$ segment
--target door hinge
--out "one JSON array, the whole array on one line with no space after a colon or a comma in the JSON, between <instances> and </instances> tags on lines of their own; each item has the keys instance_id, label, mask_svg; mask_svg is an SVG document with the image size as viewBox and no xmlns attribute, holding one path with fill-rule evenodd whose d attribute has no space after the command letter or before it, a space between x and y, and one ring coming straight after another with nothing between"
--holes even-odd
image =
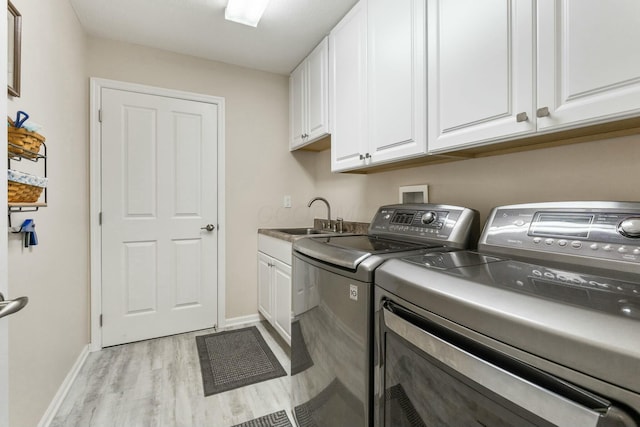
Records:
<instances>
[{"instance_id":1,"label":"door hinge","mask_svg":"<svg viewBox=\"0 0 640 427\"><path fill-rule=\"evenodd\" d=\"M102 111L100 108L98 111L98 119L101 124L102 122Z\"/></svg>"},{"instance_id":2,"label":"door hinge","mask_svg":"<svg viewBox=\"0 0 640 427\"><path fill-rule=\"evenodd\" d=\"M99 225L102 225L102 212L99 212L98 219Z\"/></svg>"},{"instance_id":3,"label":"door hinge","mask_svg":"<svg viewBox=\"0 0 640 427\"><path fill-rule=\"evenodd\" d=\"M100 314L99 319L99 326L102 327L103 325L103 316L104 315Z\"/></svg>"}]
</instances>

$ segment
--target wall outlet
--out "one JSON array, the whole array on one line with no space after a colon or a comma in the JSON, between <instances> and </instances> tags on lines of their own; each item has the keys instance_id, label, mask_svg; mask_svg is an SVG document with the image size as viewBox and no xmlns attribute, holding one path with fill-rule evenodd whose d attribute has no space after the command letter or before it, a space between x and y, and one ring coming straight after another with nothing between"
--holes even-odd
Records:
<instances>
[{"instance_id":1,"label":"wall outlet","mask_svg":"<svg viewBox=\"0 0 640 427\"><path fill-rule=\"evenodd\" d=\"M291 208L292 204L291 197L290 195L285 195L283 199L283 207L286 208Z\"/></svg>"}]
</instances>

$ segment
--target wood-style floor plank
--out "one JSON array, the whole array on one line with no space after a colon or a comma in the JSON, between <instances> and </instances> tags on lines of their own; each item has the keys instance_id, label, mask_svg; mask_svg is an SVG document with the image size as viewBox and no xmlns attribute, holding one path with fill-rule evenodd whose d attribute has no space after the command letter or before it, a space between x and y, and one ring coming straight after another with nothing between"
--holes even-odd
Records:
<instances>
[{"instance_id":1,"label":"wood-style floor plank","mask_svg":"<svg viewBox=\"0 0 640 427\"><path fill-rule=\"evenodd\" d=\"M293 423L290 408L290 376L282 377L206 397L204 396L195 336L215 333L214 329L195 332L112 347L89 355L81 371L60 408L50 427L201 427L206 426L227 427L285 409ZM259 330L285 370L290 373L290 360L288 350L267 326L261 323L255 323Z\"/></svg>"}]
</instances>

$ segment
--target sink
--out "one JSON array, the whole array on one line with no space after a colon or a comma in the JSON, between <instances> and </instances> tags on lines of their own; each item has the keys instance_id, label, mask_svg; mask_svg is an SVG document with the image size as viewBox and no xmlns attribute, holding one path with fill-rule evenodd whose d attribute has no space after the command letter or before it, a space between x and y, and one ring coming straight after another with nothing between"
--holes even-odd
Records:
<instances>
[{"instance_id":1,"label":"sink","mask_svg":"<svg viewBox=\"0 0 640 427\"><path fill-rule=\"evenodd\" d=\"M332 233L328 230L320 230L312 228L282 228L280 229L275 229L275 231L293 235L310 235L319 234Z\"/></svg>"}]
</instances>

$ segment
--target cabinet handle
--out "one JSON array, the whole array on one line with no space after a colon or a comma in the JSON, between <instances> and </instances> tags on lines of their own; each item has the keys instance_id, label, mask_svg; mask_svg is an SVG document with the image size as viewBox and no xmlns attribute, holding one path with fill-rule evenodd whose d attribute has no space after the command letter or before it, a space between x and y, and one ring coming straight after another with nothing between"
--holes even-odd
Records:
<instances>
[{"instance_id":1,"label":"cabinet handle","mask_svg":"<svg viewBox=\"0 0 640 427\"><path fill-rule=\"evenodd\" d=\"M550 115L549 108L547 107L541 107L543 108L539 108L536 113L536 116L540 118L542 117L546 117Z\"/></svg>"},{"instance_id":2,"label":"cabinet handle","mask_svg":"<svg viewBox=\"0 0 640 427\"><path fill-rule=\"evenodd\" d=\"M528 120L528 116L526 112L524 112L517 114L516 117L517 122L523 122Z\"/></svg>"}]
</instances>

